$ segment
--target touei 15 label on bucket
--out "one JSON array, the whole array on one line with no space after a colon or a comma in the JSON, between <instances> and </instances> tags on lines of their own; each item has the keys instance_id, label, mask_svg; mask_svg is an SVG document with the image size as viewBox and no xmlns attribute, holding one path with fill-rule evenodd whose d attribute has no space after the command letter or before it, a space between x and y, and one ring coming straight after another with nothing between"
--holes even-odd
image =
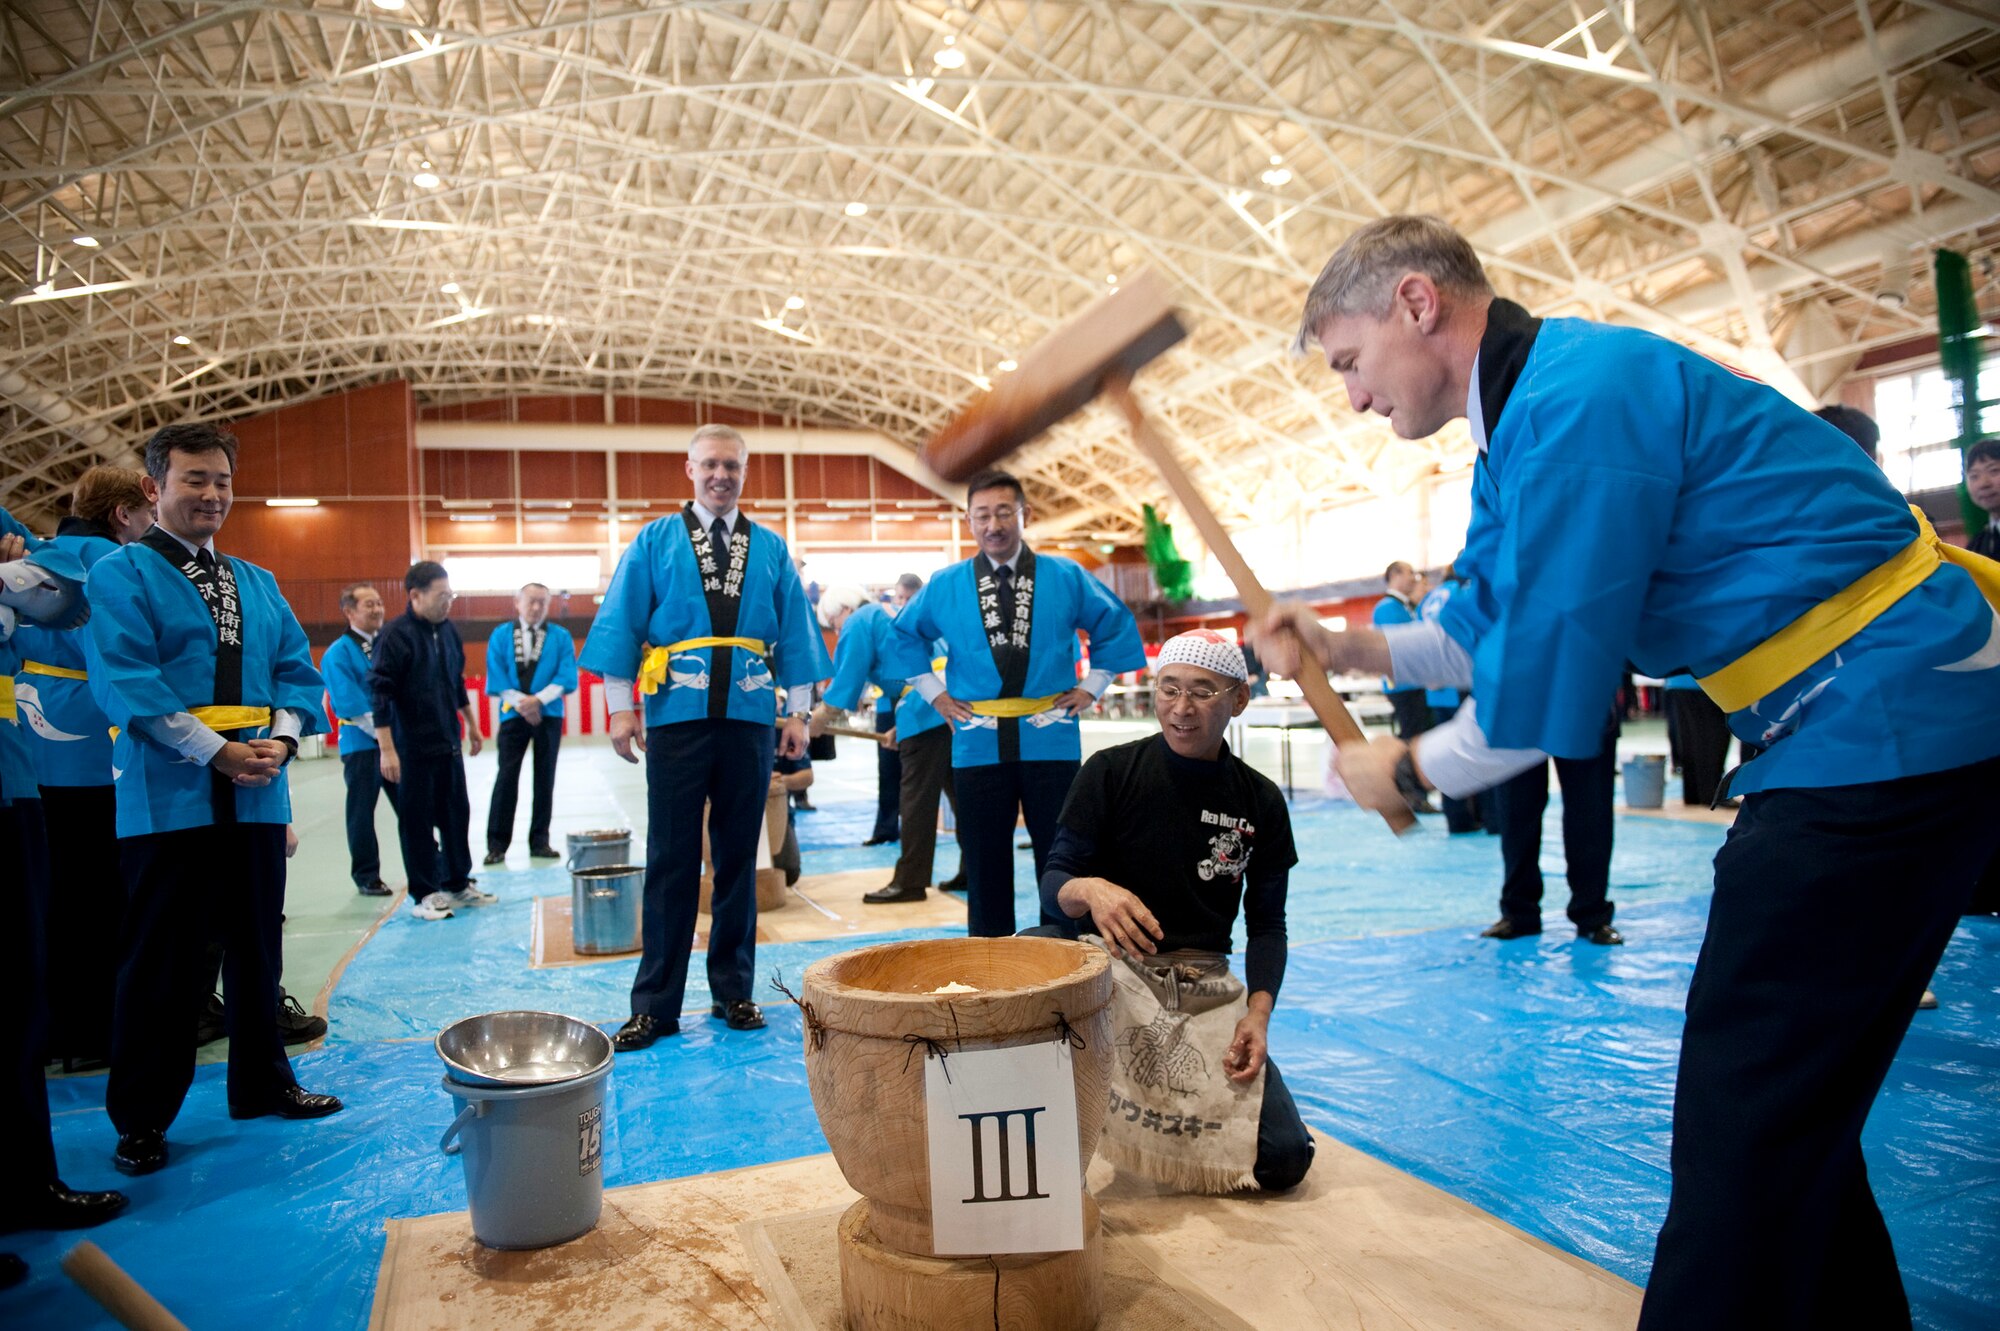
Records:
<instances>
[{"instance_id":1,"label":"touei 15 label on bucket","mask_svg":"<svg viewBox=\"0 0 2000 1331\"><path fill-rule=\"evenodd\" d=\"M600 1102L578 1116L579 1175L586 1176L596 1171L601 1165L603 1137L603 1110Z\"/></svg>"},{"instance_id":2,"label":"touei 15 label on bucket","mask_svg":"<svg viewBox=\"0 0 2000 1331\"><path fill-rule=\"evenodd\" d=\"M1058 1041L1004 1049L955 1052L925 1058L933 1250L945 1255L1067 1251L1083 1247L1082 1205L1073 1065L1069 1045Z\"/></svg>"}]
</instances>

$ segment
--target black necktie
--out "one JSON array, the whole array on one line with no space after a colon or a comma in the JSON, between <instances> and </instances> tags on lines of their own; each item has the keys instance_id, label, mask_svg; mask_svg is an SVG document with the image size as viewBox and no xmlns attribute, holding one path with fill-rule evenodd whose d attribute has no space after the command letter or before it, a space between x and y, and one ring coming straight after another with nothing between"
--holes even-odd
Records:
<instances>
[{"instance_id":1,"label":"black necktie","mask_svg":"<svg viewBox=\"0 0 2000 1331\"><path fill-rule=\"evenodd\" d=\"M216 568L215 558L212 552L205 547L197 550L195 556L198 566L206 572L213 573Z\"/></svg>"},{"instance_id":2,"label":"black necktie","mask_svg":"<svg viewBox=\"0 0 2000 1331\"><path fill-rule=\"evenodd\" d=\"M729 531L721 517L717 517L712 525L710 533L713 555L718 567L718 571L724 570L728 567Z\"/></svg>"},{"instance_id":3,"label":"black necktie","mask_svg":"<svg viewBox=\"0 0 2000 1331\"><path fill-rule=\"evenodd\" d=\"M1014 569L1008 565L1003 565L997 569L995 574L999 596L999 604L1003 631L1011 631L1015 606Z\"/></svg>"}]
</instances>

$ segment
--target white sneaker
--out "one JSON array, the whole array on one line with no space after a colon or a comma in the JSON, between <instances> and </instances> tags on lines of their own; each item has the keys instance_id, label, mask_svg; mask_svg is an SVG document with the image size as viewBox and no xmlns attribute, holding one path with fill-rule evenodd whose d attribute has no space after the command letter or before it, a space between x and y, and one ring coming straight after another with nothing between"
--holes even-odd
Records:
<instances>
[{"instance_id":1,"label":"white sneaker","mask_svg":"<svg viewBox=\"0 0 2000 1331\"><path fill-rule=\"evenodd\" d=\"M412 911L417 918L425 920L440 920L452 918L451 899L450 895L443 892L433 892L418 902L413 902Z\"/></svg>"},{"instance_id":2,"label":"white sneaker","mask_svg":"<svg viewBox=\"0 0 2000 1331\"><path fill-rule=\"evenodd\" d=\"M473 885L454 892L447 892L436 894L446 903L453 906L473 907L495 904L498 900L497 895L479 890Z\"/></svg>"}]
</instances>

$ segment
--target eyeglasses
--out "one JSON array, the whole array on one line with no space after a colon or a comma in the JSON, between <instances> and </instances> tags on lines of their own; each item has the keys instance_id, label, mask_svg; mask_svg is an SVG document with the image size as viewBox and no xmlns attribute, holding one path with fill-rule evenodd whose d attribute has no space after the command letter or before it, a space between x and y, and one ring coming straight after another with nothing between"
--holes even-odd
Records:
<instances>
[{"instance_id":1,"label":"eyeglasses","mask_svg":"<svg viewBox=\"0 0 2000 1331\"><path fill-rule=\"evenodd\" d=\"M1205 685L1198 685L1186 688L1170 683L1163 683L1155 686L1155 696L1158 701L1171 704L1178 701L1184 696L1199 704L1205 704L1234 692L1235 685L1220 689Z\"/></svg>"}]
</instances>

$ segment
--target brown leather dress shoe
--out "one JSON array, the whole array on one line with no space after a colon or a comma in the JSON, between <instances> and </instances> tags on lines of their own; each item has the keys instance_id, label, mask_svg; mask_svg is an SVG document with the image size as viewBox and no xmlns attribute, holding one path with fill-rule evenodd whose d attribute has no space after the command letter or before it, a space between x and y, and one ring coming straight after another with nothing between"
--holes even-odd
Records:
<instances>
[{"instance_id":1,"label":"brown leather dress shoe","mask_svg":"<svg viewBox=\"0 0 2000 1331\"><path fill-rule=\"evenodd\" d=\"M1504 917L1481 931L1479 937L1503 940L1539 935L1542 931L1539 926L1532 927L1521 925L1509 918Z\"/></svg>"}]
</instances>

